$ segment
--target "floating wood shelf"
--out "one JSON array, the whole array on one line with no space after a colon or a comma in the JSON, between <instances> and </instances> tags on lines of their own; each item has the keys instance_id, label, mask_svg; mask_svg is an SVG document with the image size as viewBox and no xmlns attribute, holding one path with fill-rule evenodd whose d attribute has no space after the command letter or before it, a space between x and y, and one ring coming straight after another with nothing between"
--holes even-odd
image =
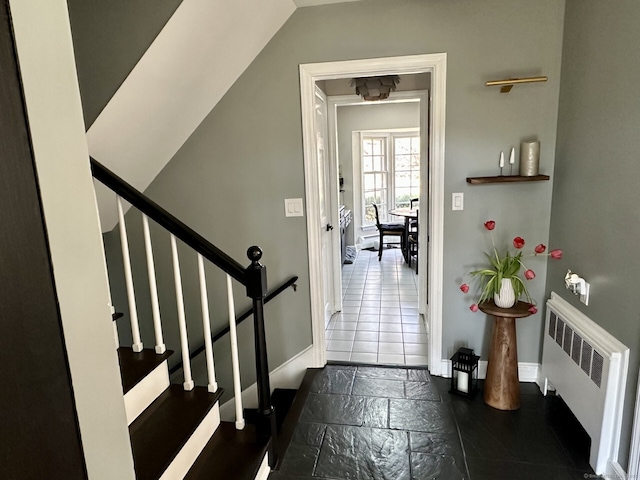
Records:
<instances>
[{"instance_id":1,"label":"floating wood shelf","mask_svg":"<svg viewBox=\"0 0 640 480\"><path fill-rule=\"evenodd\" d=\"M551 177L547 175L526 176L514 175L505 175L503 176L494 176L472 177L467 177L467 183L476 185L483 184L506 183L525 182L544 181L548 181Z\"/></svg>"}]
</instances>

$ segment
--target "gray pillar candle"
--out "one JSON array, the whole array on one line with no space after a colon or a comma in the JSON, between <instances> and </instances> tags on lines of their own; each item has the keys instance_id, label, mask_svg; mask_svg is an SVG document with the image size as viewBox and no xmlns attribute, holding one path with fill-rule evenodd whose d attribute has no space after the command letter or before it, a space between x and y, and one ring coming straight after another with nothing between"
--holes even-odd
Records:
<instances>
[{"instance_id":1,"label":"gray pillar candle","mask_svg":"<svg viewBox=\"0 0 640 480\"><path fill-rule=\"evenodd\" d=\"M521 143L520 156L520 163L519 174L522 176L538 176L540 149L540 141L524 141Z\"/></svg>"}]
</instances>

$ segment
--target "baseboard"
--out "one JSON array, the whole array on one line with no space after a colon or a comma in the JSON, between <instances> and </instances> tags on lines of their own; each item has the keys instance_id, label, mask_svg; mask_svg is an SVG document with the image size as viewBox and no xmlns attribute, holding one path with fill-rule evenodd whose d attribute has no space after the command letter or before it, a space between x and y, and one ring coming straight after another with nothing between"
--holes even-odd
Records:
<instances>
[{"instance_id":1,"label":"baseboard","mask_svg":"<svg viewBox=\"0 0 640 480\"><path fill-rule=\"evenodd\" d=\"M313 346L309 346L304 350L299 353L270 372L269 376L271 389L280 388L288 388L297 389L301 383L307 369L313 366L314 356ZM246 388L242 393L242 399L244 408L257 408L257 384L255 383ZM225 421L235 421L235 404L233 398L223 404L220 408L221 418Z\"/></svg>"},{"instance_id":2,"label":"baseboard","mask_svg":"<svg viewBox=\"0 0 640 480\"><path fill-rule=\"evenodd\" d=\"M632 480L634 479L628 478L627 473L621 466L618 462L610 459L608 460L606 472L603 473L602 476L607 479L618 480Z\"/></svg>"},{"instance_id":3,"label":"baseboard","mask_svg":"<svg viewBox=\"0 0 640 480\"><path fill-rule=\"evenodd\" d=\"M518 377L521 382L534 382L539 384L538 374L539 375L540 364L527 362L518 362ZM441 368L442 376L447 378L451 378L451 361L447 359L442 360ZM478 362L478 379L485 379L486 377L487 366L488 362L482 360Z\"/></svg>"}]
</instances>

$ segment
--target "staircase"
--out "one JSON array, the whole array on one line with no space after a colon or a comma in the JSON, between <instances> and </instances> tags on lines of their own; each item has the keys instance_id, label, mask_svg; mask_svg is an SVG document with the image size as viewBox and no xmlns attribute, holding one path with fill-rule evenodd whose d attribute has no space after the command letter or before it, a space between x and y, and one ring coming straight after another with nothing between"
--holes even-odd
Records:
<instances>
[{"instance_id":1,"label":"staircase","mask_svg":"<svg viewBox=\"0 0 640 480\"><path fill-rule=\"evenodd\" d=\"M244 267L94 160L91 161L93 177L116 193L117 197L124 277L127 292L132 347L117 346L117 350L136 478L140 480L218 479L249 480L265 480L279 465L279 452L283 452L291 436L296 418L285 420L285 412L292 403L300 409L302 400L293 391L275 390L274 400L283 406L277 414L272 404L264 320L264 304L291 286L295 287L297 277L293 277L271 292L267 292L266 269L260 262L263 252L257 247L248 248L249 267ZM175 288L179 337L174 348L180 351L180 359L169 369L169 360L174 353L164 343L149 225L150 220L164 228L170 239ZM140 330L127 233L122 204L123 199L142 212L146 260L148 274L155 347L144 348ZM202 329L204 341L201 347L191 350L187 333L195 327L186 321L180 261L176 244L178 240L190 247L197 258L202 318L194 323ZM251 410L243 409L238 346L236 326L249 316L253 318L258 408ZM213 354L213 343L227 337L231 345L232 384L236 417L235 422L221 422L219 401L224 391L217 384ZM229 326L215 333L211 332L207 284L204 265L206 260L226 273ZM252 308L236 317L232 283L233 279L242 284L252 301ZM202 354L206 356L207 385L196 386L191 370L192 359ZM171 380L180 369L184 382L172 385ZM119 338L115 320L123 315L114 313L114 334L117 345ZM283 441L278 441L278 429L284 431Z\"/></svg>"},{"instance_id":2,"label":"staircase","mask_svg":"<svg viewBox=\"0 0 640 480\"><path fill-rule=\"evenodd\" d=\"M206 387L195 386L193 390L185 391L182 385L170 384L167 360L173 351L158 354L152 349L144 349L140 352L133 352L132 348L120 347L118 352L136 474L138 480L177 479L204 480L209 479L232 479L243 480L266 479L270 471L267 453L270 441L258 435L253 425L248 425L242 430L237 430L233 423L220 421L219 404L222 388L211 394Z\"/></svg>"}]
</instances>

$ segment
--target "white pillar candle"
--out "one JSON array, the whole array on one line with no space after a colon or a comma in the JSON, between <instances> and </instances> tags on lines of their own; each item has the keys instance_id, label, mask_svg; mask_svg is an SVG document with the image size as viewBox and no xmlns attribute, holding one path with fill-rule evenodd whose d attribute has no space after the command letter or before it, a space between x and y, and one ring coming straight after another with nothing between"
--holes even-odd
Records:
<instances>
[{"instance_id":1,"label":"white pillar candle","mask_svg":"<svg viewBox=\"0 0 640 480\"><path fill-rule=\"evenodd\" d=\"M500 156L499 165L500 168L503 168L505 163L504 152L501 152Z\"/></svg>"},{"instance_id":2,"label":"white pillar candle","mask_svg":"<svg viewBox=\"0 0 640 480\"><path fill-rule=\"evenodd\" d=\"M520 176L533 176L538 175L540 151L540 142L536 140L534 141L524 141L521 143L520 156Z\"/></svg>"},{"instance_id":3,"label":"white pillar candle","mask_svg":"<svg viewBox=\"0 0 640 480\"><path fill-rule=\"evenodd\" d=\"M509 161L510 165L513 165L515 161L515 150L513 146L510 153L510 156Z\"/></svg>"},{"instance_id":4,"label":"white pillar candle","mask_svg":"<svg viewBox=\"0 0 640 480\"><path fill-rule=\"evenodd\" d=\"M469 377L468 373L464 372L458 372L457 379L457 389L459 392L468 393L469 391L468 383Z\"/></svg>"}]
</instances>

